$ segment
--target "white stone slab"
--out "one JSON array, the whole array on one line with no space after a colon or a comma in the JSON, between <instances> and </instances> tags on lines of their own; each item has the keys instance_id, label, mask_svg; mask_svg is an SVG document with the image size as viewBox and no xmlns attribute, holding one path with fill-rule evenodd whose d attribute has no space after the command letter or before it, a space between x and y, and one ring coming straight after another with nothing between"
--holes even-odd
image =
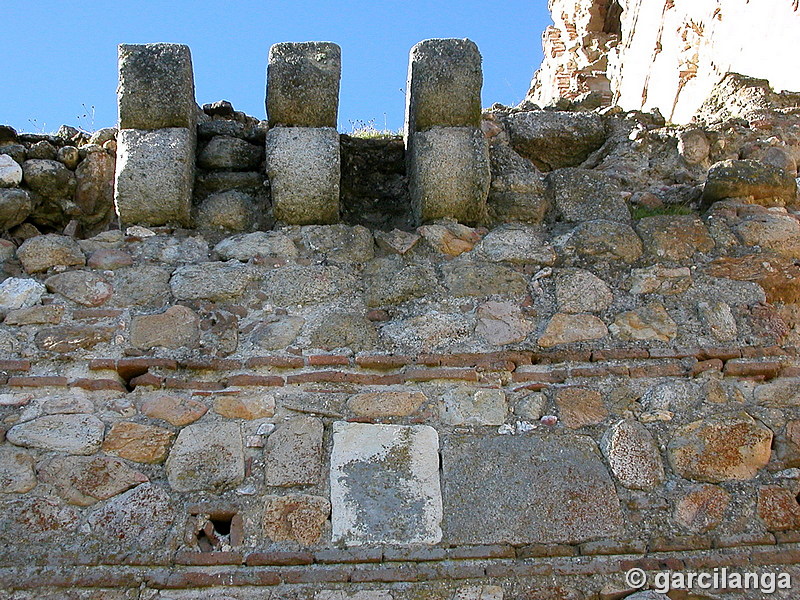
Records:
<instances>
[{"instance_id":1,"label":"white stone slab","mask_svg":"<svg viewBox=\"0 0 800 600\"><path fill-rule=\"evenodd\" d=\"M333 446L330 477L331 487L333 542L353 546L368 544L437 544L441 539L442 504L439 477L439 440L437 432L429 426L408 426L367 424L336 422L333 426Z\"/></svg>"}]
</instances>

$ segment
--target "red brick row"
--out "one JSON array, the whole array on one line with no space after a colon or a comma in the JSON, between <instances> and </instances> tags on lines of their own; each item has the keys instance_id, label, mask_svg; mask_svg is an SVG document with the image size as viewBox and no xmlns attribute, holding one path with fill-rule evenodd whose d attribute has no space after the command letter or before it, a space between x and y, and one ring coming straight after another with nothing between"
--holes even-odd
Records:
<instances>
[{"instance_id":1,"label":"red brick row","mask_svg":"<svg viewBox=\"0 0 800 600\"><path fill-rule=\"evenodd\" d=\"M486 353L424 354L418 356L389 354L362 354L355 357L339 354L324 354L305 356L295 356L289 355L252 357L244 361L233 359L190 359L179 361L150 357L139 357L116 359L94 359L90 361L90 369L116 369L121 366L134 367L157 367L171 369L181 368L193 370L234 370L246 367L302 368L308 366L352 366L380 370L398 369L412 365L432 367L483 368L504 368L536 364L556 364L568 362L604 362L630 360L695 358L700 361L715 359L724 361L740 358L759 358L797 355L797 348L771 346L767 347L662 348L643 349L639 348L606 349L589 351L578 350L522 351L502 351ZM27 361L0 361L0 371L8 364L24 365Z\"/></svg>"},{"instance_id":2,"label":"red brick row","mask_svg":"<svg viewBox=\"0 0 800 600\"><path fill-rule=\"evenodd\" d=\"M27 360L0 360L0 372L16 371L20 371L25 372L30 370L31 366L31 362Z\"/></svg>"},{"instance_id":3,"label":"red brick row","mask_svg":"<svg viewBox=\"0 0 800 600\"><path fill-rule=\"evenodd\" d=\"M570 546L552 545L536 545L515 549L509 546L479 546L456 548L405 549L401 548L365 548L321 550L314 553L298 552L258 552L245 556L239 552L176 552L171 566L142 565L137 560L122 571L118 567L87 564L79 569L71 567L16 570L11 568L0 570L0 587L13 587L20 590L42 588L137 588L143 583L155 589L184 589L223 586L275 586L281 584L339 583L383 583L511 577L609 575L639 568L648 571L675 571L708 569L720 567L736 568L777 565L800 564L800 549L796 545L739 547L730 549L700 550L693 543L661 544L677 548L656 556L643 554L634 558L605 555L605 550L626 552L640 549L640 543L623 544L611 549L602 543L580 545L583 556L569 555ZM686 536L685 542L699 536ZM538 556L549 549L549 555Z\"/></svg>"}]
</instances>

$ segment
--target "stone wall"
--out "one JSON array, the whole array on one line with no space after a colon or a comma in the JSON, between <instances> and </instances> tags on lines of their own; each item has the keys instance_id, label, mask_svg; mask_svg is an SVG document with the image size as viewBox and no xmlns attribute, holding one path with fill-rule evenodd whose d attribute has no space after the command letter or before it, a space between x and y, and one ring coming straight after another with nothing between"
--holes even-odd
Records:
<instances>
[{"instance_id":1,"label":"stone wall","mask_svg":"<svg viewBox=\"0 0 800 600\"><path fill-rule=\"evenodd\" d=\"M83 236L74 228L40 235L30 222L15 227L0 243L0 502L6 518L0 532L0 591L11 600L389 599L660 599L667 595L635 595L624 573L729 569L800 576L800 312L800 228L796 162L800 143L797 112L758 81L731 75L707 101L705 126L669 127L659 115L612 108L589 112L510 109L497 105L473 122L437 122L427 130L452 141L406 152L410 172L442 161L414 158L431 151L449 166L452 152L469 176L452 183L441 174L404 184L398 140L385 140L386 162L357 159L352 140L323 145L314 158L325 176L300 164L307 147L271 154L270 138L330 136L324 121L270 126L219 102L196 111L195 146L155 146L149 152L194 154L195 178L175 201L190 208L195 227L146 225L150 208L138 195L116 198L142 208L142 220ZM336 160L354 180L338 187L336 223L278 222L269 209L280 177L309 176L324 191ZM412 77L430 67L421 86L448 96L451 81L477 81L475 68L452 79L431 57L473 55L474 47L460 40L424 44L412 52ZM330 204L331 196L285 185L291 222ZM423 209L437 196L412 188L420 182L450 191L462 184L475 195L451 194L430 220ZM399 206L375 201L368 219L351 206L368 206L363 168L385 198L406 198ZM308 55L292 47L272 56L293 56L304 73ZM670 599L716 597L697 589L671 592ZM745 600L753 592L732 590L725 597Z\"/></svg>"},{"instance_id":2,"label":"stone wall","mask_svg":"<svg viewBox=\"0 0 800 600\"><path fill-rule=\"evenodd\" d=\"M113 200L116 147L116 128L103 129L91 134L64 125L55 135L33 134L19 134L10 127L2 126L0 132L0 231L15 230L18 237L67 228L74 234L89 235L105 230L115 219Z\"/></svg>"},{"instance_id":3,"label":"stone wall","mask_svg":"<svg viewBox=\"0 0 800 600\"><path fill-rule=\"evenodd\" d=\"M687 124L713 88L727 72L733 72L769 80L778 89L800 90L800 76L780 57L791 55L800 21L797 3L790 0L666 0L662 1L622 0L550 0L549 5L554 22L543 34L544 62L534 78L528 97L532 102L542 105L554 104L559 98L574 100L593 92L598 95L597 101L616 104L628 110L658 108L669 121Z\"/></svg>"}]
</instances>

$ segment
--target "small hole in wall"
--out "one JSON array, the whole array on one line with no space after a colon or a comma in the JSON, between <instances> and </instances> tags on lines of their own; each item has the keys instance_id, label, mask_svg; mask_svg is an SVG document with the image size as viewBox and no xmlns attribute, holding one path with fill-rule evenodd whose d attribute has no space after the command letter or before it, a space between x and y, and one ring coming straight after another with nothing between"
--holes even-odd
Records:
<instances>
[{"instance_id":1,"label":"small hole in wall","mask_svg":"<svg viewBox=\"0 0 800 600\"><path fill-rule=\"evenodd\" d=\"M231 511L216 511L207 513L195 512L191 513L188 521L186 543L202 552L228 551L242 543L243 539L243 519L238 513Z\"/></svg>"},{"instance_id":2,"label":"small hole in wall","mask_svg":"<svg viewBox=\"0 0 800 600\"><path fill-rule=\"evenodd\" d=\"M800 504L800 493L798 493L795 497L797 503Z\"/></svg>"},{"instance_id":3,"label":"small hole in wall","mask_svg":"<svg viewBox=\"0 0 800 600\"><path fill-rule=\"evenodd\" d=\"M211 518L210 520L213 526L215 532L221 535L229 535L231 531L231 523L233 515L229 518Z\"/></svg>"},{"instance_id":4,"label":"small hole in wall","mask_svg":"<svg viewBox=\"0 0 800 600\"><path fill-rule=\"evenodd\" d=\"M120 377L122 378L127 391L130 392L134 391L136 385L130 382L136 378L148 373L148 366L136 366L126 365L124 366L119 366L117 370Z\"/></svg>"}]
</instances>

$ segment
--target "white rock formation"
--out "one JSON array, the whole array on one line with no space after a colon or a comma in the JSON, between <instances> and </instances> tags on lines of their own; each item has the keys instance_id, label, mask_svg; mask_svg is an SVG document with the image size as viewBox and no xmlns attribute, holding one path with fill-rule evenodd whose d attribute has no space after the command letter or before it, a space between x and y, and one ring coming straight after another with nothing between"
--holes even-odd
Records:
<instances>
[{"instance_id":1,"label":"white rock formation","mask_svg":"<svg viewBox=\"0 0 800 600\"><path fill-rule=\"evenodd\" d=\"M534 78L528 99L540 105L553 104L560 96L572 100L588 92L600 92L604 104L616 104L627 110L658 108L668 120L677 123L687 123L716 83L729 71L769 80L775 90L800 90L800 72L792 66L792 56L800 26L800 8L795 0L550 0L549 6L554 22L543 34L544 62Z\"/></svg>"}]
</instances>

